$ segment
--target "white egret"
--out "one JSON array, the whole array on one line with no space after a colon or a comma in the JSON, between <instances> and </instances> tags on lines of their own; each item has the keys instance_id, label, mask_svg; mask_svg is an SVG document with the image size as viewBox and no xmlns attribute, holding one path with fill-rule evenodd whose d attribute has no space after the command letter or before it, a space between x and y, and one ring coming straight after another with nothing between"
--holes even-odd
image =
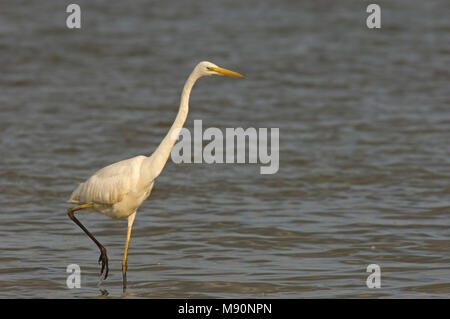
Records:
<instances>
[{"instance_id":1,"label":"white egret","mask_svg":"<svg viewBox=\"0 0 450 319\"><path fill-rule=\"evenodd\" d=\"M68 202L78 206L68 209L68 215L94 242L99 248L101 253L98 262L102 264L100 273L106 280L109 270L106 249L96 239L80 222L74 215L75 211L86 209L92 210L106 215L114 219L128 218L128 226L122 267L123 281L123 289L125 290L127 282L126 277L128 248L133 224L137 210L144 200L149 196L155 181L163 169L187 117L189 105L189 99L190 93L195 83L200 77L210 75L225 75L239 77L244 77L241 74L221 68L210 62L200 62L194 69L186 81L183 89L178 113L172 126L167 134L153 153L149 156L138 156L112 164L101 169L74 190Z\"/></svg>"}]
</instances>

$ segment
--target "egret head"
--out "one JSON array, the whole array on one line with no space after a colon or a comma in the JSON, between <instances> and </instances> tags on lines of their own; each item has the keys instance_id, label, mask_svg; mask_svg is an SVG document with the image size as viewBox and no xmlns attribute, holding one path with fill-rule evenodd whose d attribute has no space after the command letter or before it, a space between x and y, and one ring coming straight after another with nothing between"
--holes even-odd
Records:
<instances>
[{"instance_id":1,"label":"egret head","mask_svg":"<svg viewBox=\"0 0 450 319\"><path fill-rule=\"evenodd\" d=\"M204 61L199 63L196 67L197 71L200 75L200 76L215 75L224 75L238 77L244 77L243 75L236 72L225 69L218 66L213 63L206 61Z\"/></svg>"}]
</instances>

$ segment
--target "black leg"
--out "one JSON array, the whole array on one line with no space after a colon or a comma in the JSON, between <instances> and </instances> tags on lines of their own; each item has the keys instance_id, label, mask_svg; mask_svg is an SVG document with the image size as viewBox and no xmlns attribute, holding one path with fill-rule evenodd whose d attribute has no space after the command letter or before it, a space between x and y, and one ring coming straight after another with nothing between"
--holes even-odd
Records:
<instances>
[{"instance_id":1,"label":"black leg","mask_svg":"<svg viewBox=\"0 0 450 319\"><path fill-rule=\"evenodd\" d=\"M98 247L99 248L101 253L98 262L102 262L102 266L100 275L102 275L105 269L104 279L106 279L108 275L109 270L108 263L108 258L106 252L106 250L103 245L100 244L96 239L81 223L74 215L74 212L83 209L88 208L93 206L93 204L85 204L70 209L68 210L68 214L69 218L77 224L92 240Z\"/></svg>"}]
</instances>

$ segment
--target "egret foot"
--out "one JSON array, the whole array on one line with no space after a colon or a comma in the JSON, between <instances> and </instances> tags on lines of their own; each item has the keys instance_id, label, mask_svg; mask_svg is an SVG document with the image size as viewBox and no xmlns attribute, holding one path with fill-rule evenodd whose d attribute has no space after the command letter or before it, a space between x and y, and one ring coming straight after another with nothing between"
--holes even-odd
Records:
<instances>
[{"instance_id":1,"label":"egret foot","mask_svg":"<svg viewBox=\"0 0 450 319\"><path fill-rule=\"evenodd\" d=\"M104 273L104 279L106 279L108 275L109 272L108 259L106 252L106 250L102 245L100 249L101 251L101 253L98 262L100 265L100 261L102 265L100 275L101 277ZM103 272L105 271L105 273Z\"/></svg>"}]
</instances>

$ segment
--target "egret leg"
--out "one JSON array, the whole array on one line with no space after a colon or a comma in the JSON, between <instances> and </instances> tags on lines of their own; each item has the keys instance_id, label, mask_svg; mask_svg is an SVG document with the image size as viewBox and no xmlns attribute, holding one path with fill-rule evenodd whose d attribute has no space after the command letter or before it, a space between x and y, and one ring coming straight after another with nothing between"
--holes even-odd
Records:
<instances>
[{"instance_id":1,"label":"egret leg","mask_svg":"<svg viewBox=\"0 0 450 319\"><path fill-rule=\"evenodd\" d=\"M96 239L81 223L74 215L74 212L83 209L88 208L93 206L92 202L89 204L85 204L71 208L68 210L68 214L69 218L77 224L92 240L98 247L99 248L101 253L98 262L103 264L102 265L100 275L102 275L105 269L104 279L106 279L108 275L109 269L108 262L108 258L106 252L106 250L103 245L100 244Z\"/></svg>"},{"instance_id":2,"label":"egret leg","mask_svg":"<svg viewBox=\"0 0 450 319\"><path fill-rule=\"evenodd\" d=\"M132 226L135 218L136 212L135 212L128 217L128 225L126 241L125 246L123 261L122 265L123 281L123 291L125 291L126 290L127 282L126 274L127 270L127 260L129 243L131 235Z\"/></svg>"}]
</instances>

